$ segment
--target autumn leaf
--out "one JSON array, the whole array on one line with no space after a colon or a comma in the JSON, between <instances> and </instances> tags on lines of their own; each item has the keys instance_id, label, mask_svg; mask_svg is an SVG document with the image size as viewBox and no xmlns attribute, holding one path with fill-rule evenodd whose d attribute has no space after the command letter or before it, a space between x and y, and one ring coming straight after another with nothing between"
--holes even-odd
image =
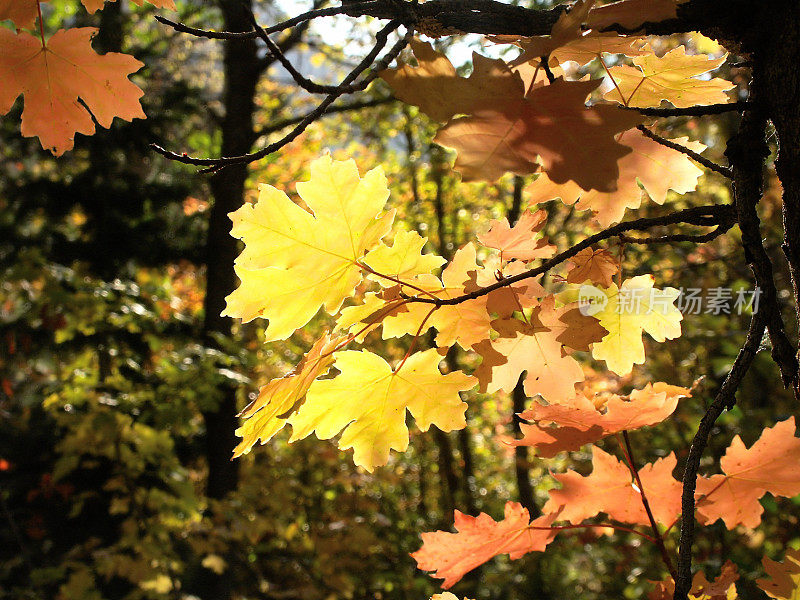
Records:
<instances>
[{"instance_id":1,"label":"autumn leaf","mask_svg":"<svg viewBox=\"0 0 800 600\"><path fill-rule=\"evenodd\" d=\"M341 338L333 338L325 334L312 347L293 371L282 378L272 380L260 388L258 397L239 414L245 421L235 434L243 438L233 452L233 459L249 452L254 444L261 440L262 445L268 441L287 424L289 416L305 398L307 391L316 378L327 373L334 360L333 350L342 342Z\"/></svg>"},{"instance_id":2,"label":"autumn leaf","mask_svg":"<svg viewBox=\"0 0 800 600\"><path fill-rule=\"evenodd\" d=\"M421 111L436 121L444 122L457 114L468 114L480 107L489 107L523 95L524 91L520 76L512 71L502 60L486 58L476 53L473 54L473 71L468 78L460 77L447 57L433 49L430 44L414 39L410 44L418 63L417 68L404 63L395 69L387 69L380 72L380 77L389 84L395 95L402 101L419 107Z\"/></svg>"},{"instance_id":3,"label":"autumn leaf","mask_svg":"<svg viewBox=\"0 0 800 600\"><path fill-rule=\"evenodd\" d=\"M260 316L270 319L265 341L284 339L308 322L322 306L331 315L338 311L344 299L352 295L355 287L362 279L360 261L366 252L373 249L390 229L395 212L381 213L389 194L381 168L372 169L361 179L354 161L333 161L327 154L310 165L311 179L297 184L298 193L310 211L291 201L286 194L269 185L261 185L258 201L254 204L246 204L230 215L233 222L231 234L245 242L245 248L236 260L236 272L242 284L227 298L227 306L223 314L249 321Z\"/></svg>"},{"instance_id":4,"label":"autumn leaf","mask_svg":"<svg viewBox=\"0 0 800 600\"><path fill-rule=\"evenodd\" d=\"M536 401L519 416L531 424L520 423L523 438L507 442L513 446L534 446L539 456L550 458L560 452L577 450L583 445L625 430L631 430L660 423L673 413L680 399L691 395L688 389L657 382L639 390L634 390L628 397L613 395L605 397L598 395L591 399L581 393L564 403L544 405Z\"/></svg>"},{"instance_id":5,"label":"autumn leaf","mask_svg":"<svg viewBox=\"0 0 800 600\"><path fill-rule=\"evenodd\" d=\"M617 260L607 250L587 248L582 250L569 260L572 265L568 272L566 279L568 283L578 284L588 281L604 288L610 287L613 282L613 276L618 271L619 267Z\"/></svg>"},{"instance_id":6,"label":"autumn leaf","mask_svg":"<svg viewBox=\"0 0 800 600\"><path fill-rule=\"evenodd\" d=\"M555 251L555 246L549 244L546 238L537 235L544 226L547 220L547 212L540 210L535 212L525 211L511 228L506 218L491 221L489 231L476 237L484 246L499 250L503 260L517 259L527 261L539 258L547 258L553 255Z\"/></svg>"},{"instance_id":7,"label":"autumn leaf","mask_svg":"<svg viewBox=\"0 0 800 600\"><path fill-rule=\"evenodd\" d=\"M441 374L437 367L442 358L434 348L410 356L398 370L394 371L384 359L367 351L342 351L336 356L335 366L341 373L334 378L314 381L308 390L305 401L297 412L288 419L293 429L290 442L302 439L314 432L319 439L328 439L342 432L338 447L344 450L352 448L354 463L370 471L387 463L391 449L404 452L409 444L409 434L406 424L406 409L410 412L420 430L427 431L432 424L445 432L463 428L466 424L464 413L467 407L457 393L474 387L474 378L461 372Z\"/></svg>"},{"instance_id":8,"label":"autumn leaf","mask_svg":"<svg viewBox=\"0 0 800 600\"><path fill-rule=\"evenodd\" d=\"M605 227L622 220L625 210L640 208L642 196L641 184L650 197L658 204L664 204L669 189L681 194L695 190L699 179L703 172L684 154L667 147L647 137L637 130L631 130L620 136L619 142L632 150L619 160L619 176L617 189L609 194L595 190L585 191L573 182L554 184L546 174L542 174L525 189L530 194L532 205L554 198L561 198L565 204L575 204L579 210L592 210L599 223ZM707 147L703 144L682 137L671 140L697 152L702 152Z\"/></svg>"},{"instance_id":9,"label":"autumn leaf","mask_svg":"<svg viewBox=\"0 0 800 600\"><path fill-rule=\"evenodd\" d=\"M581 33L581 26L587 17L596 0L579 0L571 6L569 10L562 13L554 24L549 35L545 36L536 36L516 38L512 41L522 49L522 53L510 64L515 65L538 60L549 55L555 50L580 37ZM497 41L511 41L508 36L499 36L493 39Z\"/></svg>"},{"instance_id":10,"label":"autumn leaf","mask_svg":"<svg viewBox=\"0 0 800 600\"><path fill-rule=\"evenodd\" d=\"M617 24L628 30L634 30L647 22L655 23L669 19L677 18L677 8L678 0L622 0L600 6L593 7L588 16L588 25L593 29L601 30Z\"/></svg>"},{"instance_id":11,"label":"autumn leaf","mask_svg":"<svg viewBox=\"0 0 800 600\"><path fill-rule=\"evenodd\" d=\"M0 21L7 20L11 20L17 29L32 29L38 16L38 5L36 0L0 0ZM40 0L44 2L48 0Z\"/></svg>"},{"instance_id":12,"label":"autumn leaf","mask_svg":"<svg viewBox=\"0 0 800 600\"><path fill-rule=\"evenodd\" d=\"M362 262L376 272L368 276L384 287L393 287L397 282L379 275L388 275L396 279L405 280L413 278L421 274L429 274L440 267L445 263L445 259L435 254L423 254L422 250L428 238L422 238L416 231L400 231L395 234L392 246L390 247L382 243L366 255Z\"/></svg>"},{"instance_id":13,"label":"autumn leaf","mask_svg":"<svg viewBox=\"0 0 800 600\"><path fill-rule=\"evenodd\" d=\"M713 582L709 582L701 570L696 573L692 581L692 586L688 596L690 600L736 600L737 596L735 584L739 577L736 566L729 560L723 565L719 575L715 578ZM655 588L648 596L648 600L673 600L675 587L673 579L669 580L657 583Z\"/></svg>"},{"instance_id":14,"label":"autumn leaf","mask_svg":"<svg viewBox=\"0 0 800 600\"><path fill-rule=\"evenodd\" d=\"M487 297L483 296L452 305L443 305L437 308L429 303L409 302L402 311L383 320L383 339L410 334L424 333L428 328L433 327L437 330L436 344L442 348L457 343L465 350L488 337L492 318L487 309ZM441 280L433 275L421 275L409 282L415 286L404 288L407 293L424 298L435 298L449 299L461 296L467 291L465 285L472 280L473 275L479 268L475 245L470 242L456 252L450 263L443 271ZM426 291L420 294L419 289Z\"/></svg>"},{"instance_id":15,"label":"autumn leaf","mask_svg":"<svg viewBox=\"0 0 800 600\"><path fill-rule=\"evenodd\" d=\"M567 401L575 395L575 384L584 380L583 370L575 359L562 353L562 344L557 338L560 332L551 330L550 325L558 322L554 296L548 296L533 311L528 323L514 319L493 322L493 326L502 335L489 343L491 350L506 359L499 364L487 354L475 373L481 383L481 390L492 393L502 390L508 393L512 392L521 374L525 371L524 389L528 396L540 395L551 403ZM480 353L485 347L481 345L475 348Z\"/></svg>"},{"instance_id":16,"label":"autumn leaf","mask_svg":"<svg viewBox=\"0 0 800 600\"><path fill-rule=\"evenodd\" d=\"M646 46L647 54L632 58L635 67L620 65L610 68L609 73L615 83L614 87L604 95L606 99L637 107L658 107L664 99L679 108L729 102L730 98L724 93L736 86L733 83L719 78L705 80L696 78L716 68L726 61L727 55L712 60L705 55L686 55L684 46L679 46L660 58Z\"/></svg>"},{"instance_id":17,"label":"autumn leaf","mask_svg":"<svg viewBox=\"0 0 800 600\"><path fill-rule=\"evenodd\" d=\"M515 312L538 305L540 299L547 294L540 283L540 277L530 277L515 283L506 285L491 291L486 296L486 310L490 313L496 314L501 318L511 317ZM518 260L507 262L503 261L499 256L491 256L485 259L481 268L474 272L474 276L466 286L465 291L470 292L495 284L501 280L521 274L529 269L525 262ZM544 245L539 249L543 252L549 253L548 247Z\"/></svg>"},{"instance_id":18,"label":"autumn leaf","mask_svg":"<svg viewBox=\"0 0 800 600\"><path fill-rule=\"evenodd\" d=\"M24 98L21 129L23 137L39 137L42 146L58 156L73 148L75 133L90 135L95 132L94 119L103 127L110 127L115 116L129 121L135 118L145 118L139 100L143 92L126 77L144 65L131 56L118 53L96 54L91 46L91 40L98 30L94 28L77 28L57 31L43 47L41 39L24 32L16 33L0 27L0 45L3 49L0 59L0 114L7 113L20 93Z\"/></svg>"},{"instance_id":19,"label":"autumn leaf","mask_svg":"<svg viewBox=\"0 0 800 600\"><path fill-rule=\"evenodd\" d=\"M441 145L456 150L458 154L455 166L464 181L494 181L507 172L525 175L539 170L539 159L551 180L562 183L572 180L583 189L614 190L619 173L617 161L631 150L615 141L616 135L641 123L641 116L607 105L585 106L585 98L599 85L598 81L573 82L557 79L553 84L534 88L524 97L493 108L480 109L468 116L453 119L437 133L435 141Z\"/></svg>"},{"instance_id":20,"label":"autumn leaf","mask_svg":"<svg viewBox=\"0 0 800 600\"><path fill-rule=\"evenodd\" d=\"M626 375L632 370L633 364L644 364L645 354L642 336L645 331L658 342L680 337L682 314L673 304L679 295L679 290L672 288L657 289L653 287L653 277L649 275L641 275L624 281L619 289L615 283L605 290L594 289L597 298L600 302L588 313L598 319L600 323L609 333L592 347L592 356L596 359L605 361L608 369L619 375ZM587 291L582 289L582 294L590 295Z\"/></svg>"},{"instance_id":21,"label":"autumn leaf","mask_svg":"<svg viewBox=\"0 0 800 600\"><path fill-rule=\"evenodd\" d=\"M593 31L589 31L555 50L551 54L551 58L560 63L571 61L575 62L582 66L602 57L603 54L622 54L629 57L640 56L643 52L639 47L642 41L637 38L619 36L612 33L606 34L598 34Z\"/></svg>"},{"instance_id":22,"label":"autumn leaf","mask_svg":"<svg viewBox=\"0 0 800 600\"><path fill-rule=\"evenodd\" d=\"M529 552L542 551L555 536L556 532L548 528L555 519L555 515L546 515L531 521L528 510L515 502L506 502L503 521L495 521L483 512L475 518L455 510L454 526L457 533L439 531L422 533L423 546L412 555L421 570L434 572L432 576L444 579L441 586L446 589L452 587L468 572L500 554L508 554L512 560L517 559Z\"/></svg>"},{"instance_id":23,"label":"autumn leaf","mask_svg":"<svg viewBox=\"0 0 800 600\"><path fill-rule=\"evenodd\" d=\"M577 524L602 512L612 519L627 523L645 525L650 524L639 489L635 487L629 467L601 449L593 447L593 472L585 477L573 471L553 476L561 485L560 489L551 490L543 511L548 514L559 513L558 519ZM671 475L678 462L673 452L665 457L642 467L638 472L656 522L669 525L680 512L681 484Z\"/></svg>"},{"instance_id":24,"label":"autumn leaf","mask_svg":"<svg viewBox=\"0 0 800 600\"><path fill-rule=\"evenodd\" d=\"M81 1L88 13L93 13L103 8L106 0L81 0ZM150 4L151 4L157 8L166 8L172 10L177 10L173 0L145 0ZM138 6L142 6L144 4L144 0L130 0ZM113 2L117 0L107 0Z\"/></svg>"},{"instance_id":25,"label":"autumn leaf","mask_svg":"<svg viewBox=\"0 0 800 600\"><path fill-rule=\"evenodd\" d=\"M758 587L771 597L780 600L800 600L800 550L787 549L783 562L776 562L765 556L763 560L764 569L769 577L756 580Z\"/></svg>"},{"instance_id":26,"label":"autumn leaf","mask_svg":"<svg viewBox=\"0 0 800 600\"><path fill-rule=\"evenodd\" d=\"M709 523L722 519L729 530L738 525L754 528L760 524L763 508L758 500L767 492L775 496L793 497L800 494L800 440L795 435L795 421L793 416L763 431L761 436L749 450L737 435L719 462L724 474L698 478L696 492L698 513Z\"/></svg>"}]
</instances>

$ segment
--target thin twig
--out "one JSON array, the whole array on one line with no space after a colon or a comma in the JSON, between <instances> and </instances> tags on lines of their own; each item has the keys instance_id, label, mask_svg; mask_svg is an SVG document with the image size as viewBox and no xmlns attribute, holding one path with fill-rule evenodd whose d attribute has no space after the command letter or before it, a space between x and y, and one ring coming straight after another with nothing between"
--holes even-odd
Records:
<instances>
[{"instance_id":1,"label":"thin twig","mask_svg":"<svg viewBox=\"0 0 800 600\"><path fill-rule=\"evenodd\" d=\"M677 565L677 573L674 600L687 600L692 584L691 562L695 523L695 498L696 482L701 458L708 441L712 428L722 411L733 406L735 402L735 393L748 370L759 349L766 326L766 314L762 311L758 311L752 317L746 340L739 352L731 368L714 400L707 410L701 421L689 451L683 477L681 524L680 541Z\"/></svg>"},{"instance_id":2,"label":"thin twig","mask_svg":"<svg viewBox=\"0 0 800 600\"><path fill-rule=\"evenodd\" d=\"M285 136L279 140L255 152L242 155L217 158L199 158L173 152L156 145L150 145L153 150L169 159L180 163L208 167L200 172L215 172L227 166L235 164L247 164L259 160L280 149L295 139L312 123L317 120L342 93L337 92L329 95ZM344 90L367 69L372 66L373 70L364 78L363 83L367 84L377 77L379 71L384 69L396 58L409 42L413 34L413 29L408 29L405 35L395 43L383 58L373 64L377 56L386 45L390 33L399 27L400 23L392 21L376 34L376 43L373 48L364 58L342 81L341 85Z\"/></svg>"},{"instance_id":3,"label":"thin twig","mask_svg":"<svg viewBox=\"0 0 800 600\"><path fill-rule=\"evenodd\" d=\"M311 10L269 27L263 28L267 34L276 33L294 27L303 22L317 18L343 14L347 10L351 10L355 7L366 8L377 3L373 1L358 2L346 5ZM245 32L214 31L191 27L183 23L173 21L157 14L154 18L161 23L170 27L176 31L207 39L237 40L258 38L259 34L255 29Z\"/></svg>"},{"instance_id":4,"label":"thin twig","mask_svg":"<svg viewBox=\"0 0 800 600\"><path fill-rule=\"evenodd\" d=\"M517 282L543 274L587 248L601 241L617 236L628 231L643 231L655 227L681 223L699 225L719 225L734 221L735 212L731 205L710 205L681 210L660 217L642 218L612 226L585 239L534 268L465 294L447 299L409 298L410 302L429 303L440 305L455 305L490 293L495 290L512 285Z\"/></svg>"},{"instance_id":5,"label":"thin twig","mask_svg":"<svg viewBox=\"0 0 800 600\"><path fill-rule=\"evenodd\" d=\"M635 462L632 445L627 430L622 430L622 437L625 443L620 446L622 446L630 472L634 478L640 494L643 506L650 522L654 540L664 562L673 578L673 580L676 576L676 571L670 556L666 548L663 537L659 530L638 471Z\"/></svg>"},{"instance_id":6,"label":"thin twig","mask_svg":"<svg viewBox=\"0 0 800 600\"><path fill-rule=\"evenodd\" d=\"M639 125L635 127L647 137L666 147L673 149L685 154L700 164L711 170L731 179L733 176L731 169L717 164L707 159L696 152L682 145L661 136L653 132L644 125Z\"/></svg>"},{"instance_id":7,"label":"thin twig","mask_svg":"<svg viewBox=\"0 0 800 600\"><path fill-rule=\"evenodd\" d=\"M320 117L324 116L386 105L398 100L392 96L385 96L387 97L376 98L368 100L329 106ZM255 135L256 139L263 136L271 134L297 124L301 122L308 117L310 113L287 118L275 121L257 131Z\"/></svg>"},{"instance_id":8,"label":"thin twig","mask_svg":"<svg viewBox=\"0 0 800 600\"><path fill-rule=\"evenodd\" d=\"M748 100L736 101L738 102L720 104L702 105L680 108L659 108L643 107L623 106L622 108L638 112L644 116L665 117L688 116L696 117L723 114L729 112L741 112L749 108L752 104Z\"/></svg>"}]
</instances>

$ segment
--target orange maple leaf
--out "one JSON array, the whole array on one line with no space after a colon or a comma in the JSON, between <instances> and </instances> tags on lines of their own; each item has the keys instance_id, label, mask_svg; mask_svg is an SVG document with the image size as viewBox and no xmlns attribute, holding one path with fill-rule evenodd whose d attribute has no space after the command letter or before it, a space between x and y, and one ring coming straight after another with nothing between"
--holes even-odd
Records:
<instances>
[{"instance_id":1,"label":"orange maple leaf","mask_svg":"<svg viewBox=\"0 0 800 600\"><path fill-rule=\"evenodd\" d=\"M614 83L614 87L605 94L606 99L637 107L658 107L664 99L677 107L684 107L729 102L730 98L725 92L735 87L735 83L719 78L705 80L696 78L718 67L726 61L727 55L714 59L704 55L686 55L684 46L680 46L659 58L648 46L644 46L647 53L631 59L636 66L620 65L612 67L608 72Z\"/></svg>"},{"instance_id":2,"label":"orange maple leaf","mask_svg":"<svg viewBox=\"0 0 800 600\"><path fill-rule=\"evenodd\" d=\"M606 227L621 220L627 208L640 208L642 193L639 182L656 203L664 204L669 190L682 194L696 189L699 178L703 173L686 155L666 147L647 137L636 129L619 136L618 141L632 151L620 159L618 185L615 191L606 193L595 190L585 191L573 182L555 184L543 173L525 189L532 197L531 206L553 198L561 198L565 204L575 204L579 210L590 209L595 213L595 217L602 226ZM682 137L672 140L699 153L706 149L704 144Z\"/></svg>"},{"instance_id":3,"label":"orange maple leaf","mask_svg":"<svg viewBox=\"0 0 800 600\"><path fill-rule=\"evenodd\" d=\"M760 579L756 581L759 588L766 592L769 596L778 600L794 600L800 597L800 550L788 549L783 562L776 562L767 557L763 558L764 569L769 577Z\"/></svg>"},{"instance_id":4,"label":"orange maple leaf","mask_svg":"<svg viewBox=\"0 0 800 600\"><path fill-rule=\"evenodd\" d=\"M407 334L423 333L433 326L437 331L436 344L441 347L449 346L455 343L466 349L488 337L492 318L487 309L487 297L483 296L453 305L442 305L431 312L433 305L423 303L407 303L404 312L387 316L383 321L383 338L398 337ZM462 295L467 291L466 285L474 280L474 274L480 268L477 262L475 244L469 243L457 251L450 263L443 271L441 279L433 275L423 274L408 281L417 288L405 287L404 292L424 298L426 294L419 293L418 289L422 289L432 296L448 299Z\"/></svg>"},{"instance_id":5,"label":"orange maple leaf","mask_svg":"<svg viewBox=\"0 0 800 600\"><path fill-rule=\"evenodd\" d=\"M457 533L441 531L422 533L423 546L411 555L417 562L419 570L434 571L433 577L443 578L442 587L446 589L458 582L466 573L500 554L509 554L511 559L518 559L528 552L543 551L557 532L549 529L556 515L546 515L531 521L528 510L515 502L506 502L503 520L497 522L484 512L475 518L455 510L454 526Z\"/></svg>"},{"instance_id":6,"label":"orange maple leaf","mask_svg":"<svg viewBox=\"0 0 800 600\"><path fill-rule=\"evenodd\" d=\"M605 399L597 394L593 400L580 393L567 403L545 405L535 402L519 416L533 424L520 424L523 435L521 439L509 441L510 445L535 447L539 456L550 458L563 451L577 450L583 445L624 430L631 430L660 423L675 411L679 399L691 396L688 389L657 382L639 390L634 390L629 397L613 395ZM602 409L596 408L599 403Z\"/></svg>"},{"instance_id":7,"label":"orange maple leaf","mask_svg":"<svg viewBox=\"0 0 800 600\"><path fill-rule=\"evenodd\" d=\"M634 485L629 467L601 449L593 447L593 472L588 476L584 477L573 471L555 475L562 487L549 492L550 498L542 510L548 514L560 512L558 519L577 524L602 512L612 519L627 523L645 525L650 524L639 489ZM638 472L656 522L670 524L680 512L681 484L671 475L678 462L673 452L665 457L642 467Z\"/></svg>"},{"instance_id":8,"label":"orange maple leaf","mask_svg":"<svg viewBox=\"0 0 800 600\"><path fill-rule=\"evenodd\" d=\"M565 402L575 395L575 384L585 378L578 362L573 357L562 355L562 344L557 338L562 331L553 331L559 325L554 296L548 296L533 311L528 323L516 319L496 320L491 324L502 335L488 344L476 346L476 350L484 356L484 362L474 371L481 384L481 389L491 393L502 390L508 393L512 392L521 374L525 371L524 389L528 396L540 395L551 403ZM498 359L498 354L506 359ZM489 346L492 353L486 352Z\"/></svg>"},{"instance_id":9,"label":"orange maple leaf","mask_svg":"<svg viewBox=\"0 0 800 600\"><path fill-rule=\"evenodd\" d=\"M535 212L525 211L514 226L510 227L507 219L503 218L491 221L489 231L476 237L484 246L499 250L503 260L517 259L527 261L539 258L547 258L553 255L555 251L555 246L549 244L546 238L537 235L544 226L547 220L547 213L543 209Z\"/></svg>"},{"instance_id":10,"label":"orange maple leaf","mask_svg":"<svg viewBox=\"0 0 800 600\"><path fill-rule=\"evenodd\" d=\"M642 117L610 105L585 106L586 97L599 85L598 81L573 82L557 79L553 84L532 88L525 98L511 99L503 105L478 110L469 116L453 119L437 133L435 142L458 151L455 167L461 174L464 181L494 181L507 172L525 175L539 170L539 159L550 179L560 184L572 180L583 189L595 189L607 192L615 190L619 172L617 161L632 150L615 140L615 135L642 123Z\"/></svg>"},{"instance_id":11,"label":"orange maple leaf","mask_svg":"<svg viewBox=\"0 0 800 600\"><path fill-rule=\"evenodd\" d=\"M103 8L106 0L81 0L81 1L88 13L93 13ZM173 0L147 0L148 3L151 4L157 8L166 8L172 10L177 10ZM141 6L144 4L144 0L132 0L137 6ZM113 2L117 0L107 0Z\"/></svg>"},{"instance_id":12,"label":"orange maple leaf","mask_svg":"<svg viewBox=\"0 0 800 600\"><path fill-rule=\"evenodd\" d=\"M487 107L507 102L509 98L521 97L524 91L522 79L501 60L489 58L473 53L473 71L468 78L458 76L455 68L445 55L434 50L430 44L414 39L410 44L418 63L417 68L402 63L395 69L387 69L380 72L380 77L386 81L400 100L419 107L421 111L436 121L444 122L457 114L468 114L480 107Z\"/></svg>"},{"instance_id":13,"label":"orange maple leaf","mask_svg":"<svg viewBox=\"0 0 800 600\"><path fill-rule=\"evenodd\" d=\"M758 500L767 492L777 496L791 497L800 494L800 440L795 435L795 422L793 417L763 430L761 437L749 450L737 435L719 462L724 474L698 478L696 492L698 513L709 523L721 518L730 530L739 524L753 529L759 525L763 508Z\"/></svg>"},{"instance_id":14,"label":"orange maple leaf","mask_svg":"<svg viewBox=\"0 0 800 600\"><path fill-rule=\"evenodd\" d=\"M96 54L91 46L91 38L99 31L94 28L78 28L57 31L43 47L41 39L24 32L16 33L0 27L0 47L4 48L0 60L0 114L8 113L19 94L24 96L21 131L25 137L38 136L43 147L49 149L57 156L74 147L74 133L92 134L96 130L92 117L103 127L110 127L115 116L129 120L145 117L138 99L143 95L143 91L127 79L128 75L138 70L144 64L130 56L118 53Z\"/></svg>"},{"instance_id":15,"label":"orange maple leaf","mask_svg":"<svg viewBox=\"0 0 800 600\"><path fill-rule=\"evenodd\" d=\"M0 21L7 20L11 20L18 29L29 29L33 27L38 14L38 5L36 0L0 0ZM48 0L40 0L44 2Z\"/></svg>"},{"instance_id":16,"label":"orange maple leaf","mask_svg":"<svg viewBox=\"0 0 800 600\"><path fill-rule=\"evenodd\" d=\"M566 279L568 283L578 284L588 281L595 283L604 288L610 287L613 282L613 276L619 269L618 261L607 250L587 248L574 255L569 261L572 265Z\"/></svg>"}]
</instances>

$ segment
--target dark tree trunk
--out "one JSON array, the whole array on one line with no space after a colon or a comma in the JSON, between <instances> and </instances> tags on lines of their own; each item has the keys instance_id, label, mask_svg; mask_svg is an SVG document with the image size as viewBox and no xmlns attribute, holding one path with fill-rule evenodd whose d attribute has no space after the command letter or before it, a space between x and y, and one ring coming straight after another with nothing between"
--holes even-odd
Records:
<instances>
[{"instance_id":1,"label":"dark tree trunk","mask_svg":"<svg viewBox=\"0 0 800 600\"><path fill-rule=\"evenodd\" d=\"M238 252L237 241L230 236L231 223L227 214L242 206L247 170L244 165L236 165L223 170L211 178L210 185L214 200L209 217L209 225L206 248L207 285L204 306L205 311L204 334L207 343L213 345L214 335L230 336L232 319L220 315L225 306L225 297L232 292L236 284L233 262ZM261 71L254 40L227 40L224 46L224 72L225 82L224 99L225 113L222 124L222 154L226 156L245 153L251 148L253 135L254 93ZM214 411L205 413L208 468L207 492L209 497L219 499L237 487L238 480L238 462L230 460L235 443L234 431L237 427L235 390L234 386L225 386L220 392L220 402ZM225 30L246 32L250 26L245 6L250 7L250 1L225 0L220 2Z\"/></svg>"}]
</instances>

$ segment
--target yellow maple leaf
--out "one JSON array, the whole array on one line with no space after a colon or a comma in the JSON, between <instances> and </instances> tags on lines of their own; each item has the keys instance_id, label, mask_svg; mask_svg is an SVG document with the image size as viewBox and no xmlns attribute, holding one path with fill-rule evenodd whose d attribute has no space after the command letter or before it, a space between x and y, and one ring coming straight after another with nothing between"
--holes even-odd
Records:
<instances>
[{"instance_id":1,"label":"yellow maple leaf","mask_svg":"<svg viewBox=\"0 0 800 600\"><path fill-rule=\"evenodd\" d=\"M467 406L457 393L474 387L475 379L461 372L441 374L437 366L442 358L434 348L411 355L396 372L383 358L367 351L343 351L337 355L335 366L341 373L333 379L315 381L308 391L305 404L288 420L294 429L290 442L305 438L314 431L319 439L328 439L343 431L339 444L340 449L354 449L353 461L369 471L388 462L390 450L406 451L409 441L409 433L406 424L406 409L415 419L418 427L424 432L433 424L444 432L463 428L466 424L464 414Z\"/></svg>"},{"instance_id":2,"label":"yellow maple leaf","mask_svg":"<svg viewBox=\"0 0 800 600\"><path fill-rule=\"evenodd\" d=\"M642 335L645 331L658 342L680 337L682 314L673 304L680 294L676 288L657 289L653 287L653 278L650 274L627 279L619 289L615 283L603 291L589 286L580 293L583 298L592 297L597 304L587 312L599 320L600 324L609 333L592 347L592 356L596 359L605 361L608 368L619 375L627 375L635 364L641 364L646 360ZM597 290L596 296L591 290Z\"/></svg>"},{"instance_id":3,"label":"yellow maple leaf","mask_svg":"<svg viewBox=\"0 0 800 600\"><path fill-rule=\"evenodd\" d=\"M395 211L381 214L389 193L381 167L371 170L361 179L354 161L334 161L327 155L312 162L310 181L296 184L299 195L313 213L292 202L286 194L269 185L261 185L258 202L247 204L229 215L234 223L231 234L245 242L245 248L236 261L236 272L242 284L226 298L227 306L223 314L248 321L260 316L270 319L266 334L267 341L284 339L308 322L321 307L331 314L337 312L345 298L351 295L362 277L359 262L368 251L375 248L391 226Z\"/></svg>"},{"instance_id":4,"label":"yellow maple leaf","mask_svg":"<svg viewBox=\"0 0 800 600\"><path fill-rule=\"evenodd\" d=\"M628 106L645 107L658 107L664 99L679 108L720 103L726 103L731 100L725 92L735 87L733 83L720 78L702 80L697 77L719 67L726 60L727 54L714 60L705 55L686 55L684 46L677 47L660 58L645 45L646 54L631 59L636 66L619 65L611 68L609 72L615 83L614 87L604 95L605 99L623 103Z\"/></svg>"},{"instance_id":5,"label":"yellow maple leaf","mask_svg":"<svg viewBox=\"0 0 800 600\"><path fill-rule=\"evenodd\" d=\"M362 262L379 274L391 276L395 279L407 280L423 273L430 273L441 266L446 262L444 258L435 254L423 254L422 250L427 240L414 231L400 231L395 234L392 247L382 244L367 254ZM395 286L397 282L375 274L370 274L369 277L385 287Z\"/></svg>"},{"instance_id":6,"label":"yellow maple leaf","mask_svg":"<svg viewBox=\"0 0 800 600\"><path fill-rule=\"evenodd\" d=\"M234 450L233 458L248 453L257 442L265 443L286 425L289 413L297 408L298 404L303 401L310 386L316 378L327 373L334 360L333 351L342 339L323 335L312 347L295 369L284 377L272 380L260 388L258 397L238 415L246 420L236 431L236 435L243 438Z\"/></svg>"},{"instance_id":7,"label":"yellow maple leaf","mask_svg":"<svg viewBox=\"0 0 800 600\"><path fill-rule=\"evenodd\" d=\"M384 339L410 334L414 335L423 333L433 326L437 331L436 344L440 347L450 346L457 342L465 351L475 344L488 337L492 318L487 309L487 296L481 296L452 305L442 305L431 312L434 306L426 303L410 302L404 306L402 311L387 317L383 322L383 334ZM458 250L449 264L443 271L441 280L433 275L422 274L412 280L413 287L403 287L406 293L423 298L433 296L444 299L451 299L463 295L478 269L476 247L471 241ZM418 290L423 290L428 294L423 294Z\"/></svg>"}]
</instances>

